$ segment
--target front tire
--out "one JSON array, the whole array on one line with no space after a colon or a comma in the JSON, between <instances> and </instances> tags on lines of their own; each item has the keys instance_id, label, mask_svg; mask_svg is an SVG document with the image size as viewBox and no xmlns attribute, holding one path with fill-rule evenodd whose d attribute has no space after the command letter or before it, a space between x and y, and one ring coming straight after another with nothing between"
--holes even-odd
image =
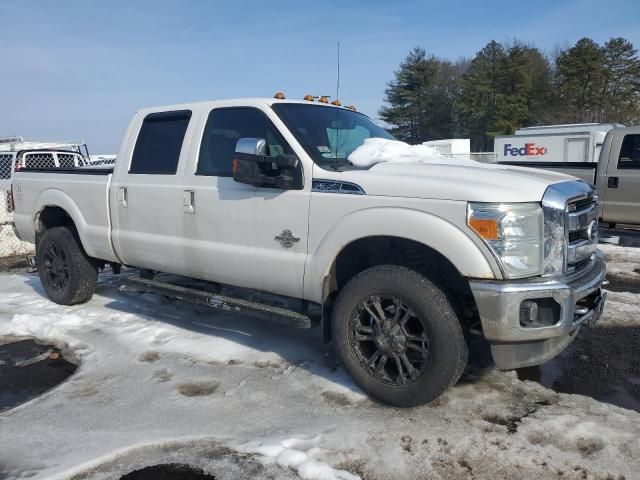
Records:
<instances>
[{"instance_id":1,"label":"front tire","mask_svg":"<svg viewBox=\"0 0 640 480\"><path fill-rule=\"evenodd\" d=\"M53 301L62 305L72 305L88 301L94 293L97 283L97 265L84 251L76 234L68 227L54 227L45 231L38 243L37 252L37 268L42 285L48 297Z\"/></svg>"},{"instance_id":2,"label":"front tire","mask_svg":"<svg viewBox=\"0 0 640 480\"><path fill-rule=\"evenodd\" d=\"M462 327L445 294L427 278L405 267L389 265L382 265L363 271L348 282L338 296L332 312L332 339L345 368L356 383L371 396L385 403L399 407L409 407L431 402L459 380L467 363L468 351Z\"/></svg>"}]
</instances>

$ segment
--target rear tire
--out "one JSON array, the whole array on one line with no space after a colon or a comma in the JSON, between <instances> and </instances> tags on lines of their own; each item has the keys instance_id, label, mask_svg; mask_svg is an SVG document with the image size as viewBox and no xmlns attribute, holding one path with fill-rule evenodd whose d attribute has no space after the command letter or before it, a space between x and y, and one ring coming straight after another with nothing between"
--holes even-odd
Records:
<instances>
[{"instance_id":1,"label":"rear tire","mask_svg":"<svg viewBox=\"0 0 640 480\"><path fill-rule=\"evenodd\" d=\"M75 231L68 227L61 226L49 229L40 237L37 250L37 267L42 285L48 297L53 301L62 305L72 305L88 301L92 296L96 288L98 271L97 264L87 255L82 247Z\"/></svg>"},{"instance_id":2,"label":"rear tire","mask_svg":"<svg viewBox=\"0 0 640 480\"><path fill-rule=\"evenodd\" d=\"M468 350L461 324L445 294L427 278L405 267L389 265L382 265L365 270L350 280L339 294L332 312L332 337L337 351L346 370L357 384L371 396L385 403L399 407L409 407L431 402L458 381L467 363Z\"/></svg>"}]
</instances>

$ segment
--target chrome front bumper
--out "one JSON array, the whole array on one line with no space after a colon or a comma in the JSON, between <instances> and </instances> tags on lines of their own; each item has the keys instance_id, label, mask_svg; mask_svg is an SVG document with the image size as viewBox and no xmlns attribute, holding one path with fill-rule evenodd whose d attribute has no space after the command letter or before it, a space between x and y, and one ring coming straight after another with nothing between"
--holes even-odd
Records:
<instances>
[{"instance_id":1,"label":"chrome front bumper","mask_svg":"<svg viewBox=\"0 0 640 480\"><path fill-rule=\"evenodd\" d=\"M476 302L485 337L490 343L495 363L500 368L505 370L541 364L552 358L559 353L572 341L582 324L594 325L601 316L606 296L600 289L606 277L606 266L603 255L598 251L591 267L586 273L574 280L564 281L540 277L511 281L496 281L474 280L469 282ZM560 305L559 320L552 325L538 326L522 326L520 320L520 306L524 300L552 298Z\"/></svg>"}]
</instances>

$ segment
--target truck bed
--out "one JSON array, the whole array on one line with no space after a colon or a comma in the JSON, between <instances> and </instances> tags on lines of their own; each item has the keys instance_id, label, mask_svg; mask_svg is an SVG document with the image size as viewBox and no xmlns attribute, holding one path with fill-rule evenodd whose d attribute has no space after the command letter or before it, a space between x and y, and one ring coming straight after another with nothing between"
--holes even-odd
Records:
<instances>
[{"instance_id":1,"label":"truck bed","mask_svg":"<svg viewBox=\"0 0 640 480\"><path fill-rule=\"evenodd\" d=\"M37 221L42 211L49 205L55 205L63 209L71 216L87 254L93 257L113 261L118 261L112 246L110 230L109 188L113 169L109 168L63 168L41 169L25 168L14 172L12 181L15 206L14 221L22 239L35 244L35 232Z\"/></svg>"},{"instance_id":2,"label":"truck bed","mask_svg":"<svg viewBox=\"0 0 640 480\"><path fill-rule=\"evenodd\" d=\"M574 176L590 184L595 185L595 182L597 170L597 163L583 162L545 162L547 161L533 162L503 161L498 164L541 169L548 170Z\"/></svg>"}]
</instances>

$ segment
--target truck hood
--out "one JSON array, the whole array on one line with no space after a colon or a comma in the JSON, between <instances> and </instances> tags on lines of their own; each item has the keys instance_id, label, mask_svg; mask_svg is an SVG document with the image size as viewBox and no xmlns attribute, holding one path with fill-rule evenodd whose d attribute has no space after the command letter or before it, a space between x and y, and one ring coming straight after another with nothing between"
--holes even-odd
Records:
<instances>
[{"instance_id":1,"label":"truck hood","mask_svg":"<svg viewBox=\"0 0 640 480\"><path fill-rule=\"evenodd\" d=\"M567 181L577 180L576 177L550 171L523 167L477 163L477 165L458 165L444 161L441 163L384 162L376 164L367 170L353 170L342 172L339 179L357 184L369 195L486 202L536 202L541 200L544 193L550 185Z\"/></svg>"}]
</instances>

